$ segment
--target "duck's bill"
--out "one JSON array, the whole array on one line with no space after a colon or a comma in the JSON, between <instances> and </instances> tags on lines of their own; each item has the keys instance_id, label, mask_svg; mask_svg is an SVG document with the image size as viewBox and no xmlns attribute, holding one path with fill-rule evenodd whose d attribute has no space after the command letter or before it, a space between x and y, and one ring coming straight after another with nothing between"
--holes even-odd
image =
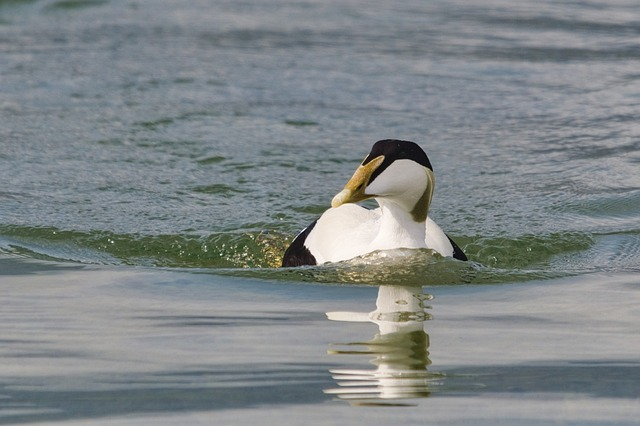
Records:
<instances>
[{"instance_id":1,"label":"duck's bill","mask_svg":"<svg viewBox=\"0 0 640 426\"><path fill-rule=\"evenodd\" d=\"M339 192L332 200L331 204L334 209L345 203L352 203L362 201L374 197L375 195L366 193L366 188L374 171L381 165L384 160L384 156L381 155L370 161L365 165L359 166L355 173L347 183L342 191Z\"/></svg>"}]
</instances>

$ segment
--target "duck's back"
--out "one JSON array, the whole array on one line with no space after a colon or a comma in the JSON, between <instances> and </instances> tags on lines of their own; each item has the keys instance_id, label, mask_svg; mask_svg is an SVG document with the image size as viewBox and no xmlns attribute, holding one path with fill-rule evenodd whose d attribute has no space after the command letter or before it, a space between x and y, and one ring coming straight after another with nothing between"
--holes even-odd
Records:
<instances>
[{"instance_id":1,"label":"duck's back","mask_svg":"<svg viewBox=\"0 0 640 426\"><path fill-rule=\"evenodd\" d=\"M335 262L350 259L368 253L370 244L377 234L379 229L379 212L361 207L355 204L345 204L339 207L327 210L318 220L313 229L306 238L305 245L316 259L317 264L328 262Z\"/></svg>"}]
</instances>

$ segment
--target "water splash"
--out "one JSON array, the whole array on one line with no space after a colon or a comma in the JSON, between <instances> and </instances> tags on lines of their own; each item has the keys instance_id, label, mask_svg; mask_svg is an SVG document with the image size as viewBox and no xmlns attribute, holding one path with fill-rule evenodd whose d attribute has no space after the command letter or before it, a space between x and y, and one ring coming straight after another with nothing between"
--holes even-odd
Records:
<instances>
[{"instance_id":1,"label":"water splash","mask_svg":"<svg viewBox=\"0 0 640 426\"><path fill-rule=\"evenodd\" d=\"M7 252L44 260L66 261L93 264L115 264L135 266L181 268L264 268L278 266L288 240L283 236L266 232L254 232L220 233L203 236L185 234L167 235L141 235L119 234L102 231L83 232L58 230L54 228L0 226L0 250Z\"/></svg>"},{"instance_id":2,"label":"water splash","mask_svg":"<svg viewBox=\"0 0 640 426\"><path fill-rule=\"evenodd\" d=\"M618 269L634 270L640 257L640 240L635 232L611 235L602 235L574 232L554 233L540 236L526 235L515 237L455 237L471 260L464 262L442 257L430 250L395 250L372 253L349 261L312 267L280 268L282 256L293 236L276 230L213 233L208 235L177 234L159 235L120 234L104 231L81 232L40 227L0 226L0 252L36 259L87 264L121 265L185 269L198 273L209 273L252 278L323 283L411 285L468 284L495 283L554 278L602 270L613 264Z\"/></svg>"}]
</instances>

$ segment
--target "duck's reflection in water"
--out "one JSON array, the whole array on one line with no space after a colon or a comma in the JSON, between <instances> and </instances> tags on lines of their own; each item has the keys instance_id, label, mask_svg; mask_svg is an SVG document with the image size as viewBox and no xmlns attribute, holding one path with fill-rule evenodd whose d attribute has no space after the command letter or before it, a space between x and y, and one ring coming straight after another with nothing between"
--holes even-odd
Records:
<instances>
[{"instance_id":1,"label":"duck's reflection in water","mask_svg":"<svg viewBox=\"0 0 640 426\"><path fill-rule=\"evenodd\" d=\"M329 320L356 322L372 322L378 325L379 331L371 340L341 344L334 344L328 353L339 355L365 355L370 357L370 363L376 368L364 369L336 369L330 370L339 387L332 389L326 389L325 393L334 395L355 405L411 405L397 400L428 397L444 376L428 372L427 367L431 363L429 359L429 335L424 331L423 322L432 318L426 311L425 301L431 300L432 296L423 294L421 287L380 286L375 311L370 313L332 312L327 313ZM336 349L341 345L345 349Z\"/></svg>"}]
</instances>

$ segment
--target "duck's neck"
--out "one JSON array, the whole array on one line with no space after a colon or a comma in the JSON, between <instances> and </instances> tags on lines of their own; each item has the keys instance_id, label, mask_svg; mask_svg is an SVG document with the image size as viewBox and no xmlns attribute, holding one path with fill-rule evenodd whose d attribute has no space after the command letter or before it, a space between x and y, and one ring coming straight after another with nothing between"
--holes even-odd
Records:
<instances>
[{"instance_id":1,"label":"duck's neck","mask_svg":"<svg viewBox=\"0 0 640 426\"><path fill-rule=\"evenodd\" d=\"M416 221L410 212L398 204L389 200L377 199L381 209L381 220L379 232L372 244L374 250L382 250L396 248L425 248L425 234L426 232L425 221Z\"/></svg>"}]
</instances>

